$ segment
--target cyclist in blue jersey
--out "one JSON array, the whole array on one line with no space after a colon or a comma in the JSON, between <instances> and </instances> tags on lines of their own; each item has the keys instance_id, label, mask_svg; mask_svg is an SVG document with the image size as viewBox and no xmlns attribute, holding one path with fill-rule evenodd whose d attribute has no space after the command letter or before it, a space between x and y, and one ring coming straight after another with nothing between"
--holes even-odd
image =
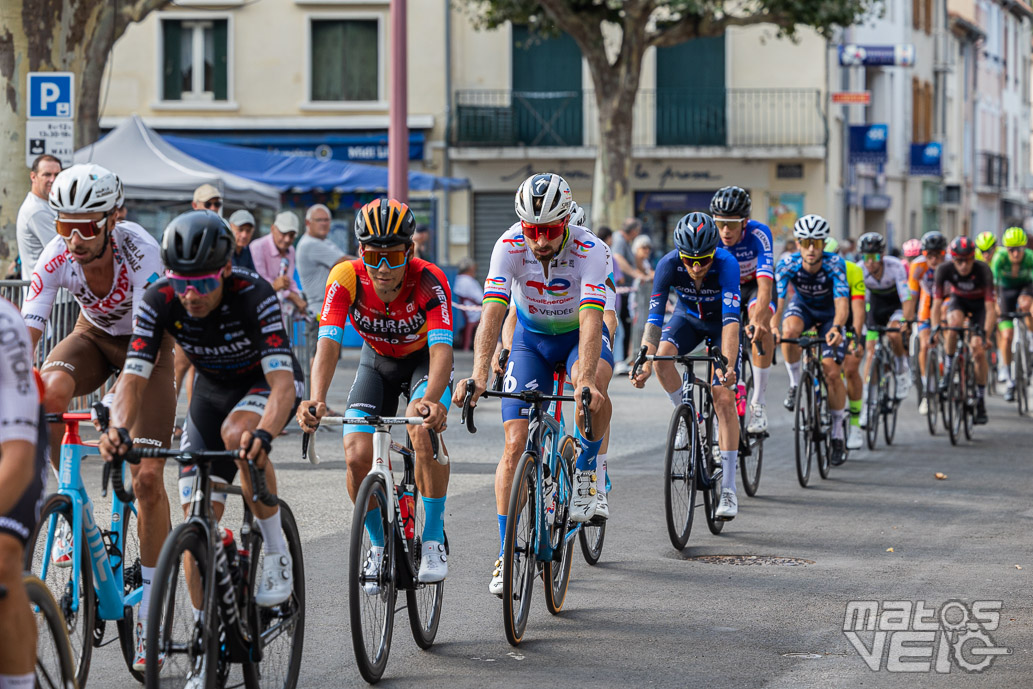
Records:
<instances>
[{"instance_id":1,"label":"cyclist in blue jersey","mask_svg":"<svg viewBox=\"0 0 1033 689\"><path fill-rule=\"evenodd\" d=\"M771 331L771 317L775 311L772 300L774 276L771 230L765 225L749 218L751 210L751 198L745 190L735 185L719 189L711 201L710 209L724 248L730 252L739 262L741 302L744 316L748 315L748 324L752 329L752 340L765 350L762 356L755 345L752 349L754 387L749 406L750 413L746 429L751 433L761 433L767 430L766 390L774 349L774 343Z\"/></svg>"},{"instance_id":2,"label":"cyclist in blue jersey","mask_svg":"<svg viewBox=\"0 0 1033 689\"><path fill-rule=\"evenodd\" d=\"M840 256L824 251L825 240L829 237L829 223L820 216L811 214L799 218L794 226L794 234L800 250L781 259L776 270L778 305L774 321L780 324L779 338L797 338L806 329L815 328L827 344L822 349L822 363L828 386L829 405L832 415L832 451L830 462L836 466L846 460L843 422L846 412L846 393L841 374L841 366L845 352L845 326L850 315L849 291L844 262ZM801 367L801 349L797 345L782 343L782 350L790 380L790 388L784 403L786 409L793 410ZM797 293L788 303L786 297L790 283Z\"/></svg>"},{"instance_id":3,"label":"cyclist in blue jersey","mask_svg":"<svg viewBox=\"0 0 1033 689\"><path fill-rule=\"evenodd\" d=\"M712 218L704 213L694 212L683 217L675 228L674 241L676 248L661 259L656 268L648 318L642 340L648 354L666 356L688 353L705 341L720 347L728 363L725 374L716 374L713 381L713 401L719 424L718 441L723 467L722 492L716 516L727 521L737 515L737 500L735 488L736 466L739 442L739 429L734 390L740 355L739 327L740 311L740 265L732 254L718 245L720 240L717 227ZM661 385L676 407L682 403L682 384L673 361L657 361L656 368ZM632 383L641 389L652 372L652 362L646 362ZM669 293L673 288L677 297L677 306L667 325L663 323ZM675 443L688 441L679 437Z\"/></svg>"}]
</instances>

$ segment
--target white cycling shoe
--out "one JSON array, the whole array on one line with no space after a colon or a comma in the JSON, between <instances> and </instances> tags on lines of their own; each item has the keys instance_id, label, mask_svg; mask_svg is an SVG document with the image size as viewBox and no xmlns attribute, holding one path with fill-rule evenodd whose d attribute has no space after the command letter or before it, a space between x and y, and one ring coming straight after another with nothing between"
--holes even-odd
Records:
<instances>
[{"instance_id":1,"label":"white cycling shoe","mask_svg":"<svg viewBox=\"0 0 1033 689\"><path fill-rule=\"evenodd\" d=\"M443 581L447 576L448 571L447 556L444 544L437 541L430 540L423 543L421 562L418 575L418 581L422 583L435 583Z\"/></svg>"},{"instance_id":2,"label":"white cycling shoe","mask_svg":"<svg viewBox=\"0 0 1033 689\"><path fill-rule=\"evenodd\" d=\"M911 389L911 375L909 370L902 373L896 374L896 399L901 400L906 399Z\"/></svg>"},{"instance_id":3,"label":"white cycling shoe","mask_svg":"<svg viewBox=\"0 0 1033 689\"><path fill-rule=\"evenodd\" d=\"M766 405L762 404L751 404L749 406L750 417L746 428L747 432L754 434L764 433L768 427L768 420L766 412Z\"/></svg>"},{"instance_id":4,"label":"white cycling shoe","mask_svg":"<svg viewBox=\"0 0 1033 689\"><path fill-rule=\"evenodd\" d=\"M569 508L570 512L570 519L575 522L582 523L589 521L597 513L598 495L596 484L597 478L594 470L588 469L576 469L573 473L573 493Z\"/></svg>"},{"instance_id":5,"label":"white cycling shoe","mask_svg":"<svg viewBox=\"0 0 1033 689\"><path fill-rule=\"evenodd\" d=\"M263 560L263 567L260 582L260 589L255 598L257 605L265 608L274 607L289 599L293 588L292 560L289 554L274 554L266 553Z\"/></svg>"},{"instance_id":6,"label":"white cycling shoe","mask_svg":"<svg viewBox=\"0 0 1033 689\"><path fill-rule=\"evenodd\" d=\"M489 593L502 599L503 593L503 587L504 583L503 576L503 565L502 558L499 556L494 565L493 575L489 587Z\"/></svg>"},{"instance_id":7,"label":"white cycling shoe","mask_svg":"<svg viewBox=\"0 0 1033 689\"><path fill-rule=\"evenodd\" d=\"M928 398L924 395L919 404L918 409L918 413L923 416L927 416L929 412Z\"/></svg>"},{"instance_id":8,"label":"white cycling shoe","mask_svg":"<svg viewBox=\"0 0 1033 689\"><path fill-rule=\"evenodd\" d=\"M608 501L606 492L599 491L597 495L597 503L595 516L605 519L609 519Z\"/></svg>"},{"instance_id":9,"label":"white cycling shoe","mask_svg":"<svg viewBox=\"0 0 1033 689\"><path fill-rule=\"evenodd\" d=\"M727 521L734 519L737 515L737 496L735 492L726 488L721 493L720 501L715 513L715 516L719 519Z\"/></svg>"},{"instance_id":10,"label":"white cycling shoe","mask_svg":"<svg viewBox=\"0 0 1033 689\"><path fill-rule=\"evenodd\" d=\"M368 595L374 596L380 594L379 578L382 564L384 548L374 546L369 549L363 568L363 576L364 580L363 587L364 592Z\"/></svg>"},{"instance_id":11,"label":"white cycling shoe","mask_svg":"<svg viewBox=\"0 0 1033 689\"><path fill-rule=\"evenodd\" d=\"M846 445L847 449L854 450L861 449L863 445L863 434L860 427L850 424L847 433Z\"/></svg>"}]
</instances>

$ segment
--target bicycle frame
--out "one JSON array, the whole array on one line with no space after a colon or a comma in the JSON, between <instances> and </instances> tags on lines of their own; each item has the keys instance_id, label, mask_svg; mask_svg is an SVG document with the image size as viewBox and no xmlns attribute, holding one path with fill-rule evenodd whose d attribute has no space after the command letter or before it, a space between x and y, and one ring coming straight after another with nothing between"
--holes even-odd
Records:
<instances>
[{"instance_id":1,"label":"bicycle frame","mask_svg":"<svg viewBox=\"0 0 1033 689\"><path fill-rule=\"evenodd\" d=\"M137 588L125 596L123 581L124 527L120 515L126 504L115 494L112 498L112 514L109 546L93 515L93 504L86 492L81 473L83 457L100 454L95 446L85 445L79 436L78 427L80 421L90 421L90 413L64 413L65 433L62 439L59 476L60 484L57 493L66 496L72 503L72 530L74 539L85 538L93 572L99 620L122 620L125 614L125 606L137 606L142 596L142 588ZM81 569L84 565L77 541L72 549L71 610L78 611ZM52 514L47 529L40 578L45 580L49 567L53 566L51 558L58 515ZM112 549L118 553L117 561L113 561ZM135 512L136 507L130 503L129 508Z\"/></svg>"}]
</instances>

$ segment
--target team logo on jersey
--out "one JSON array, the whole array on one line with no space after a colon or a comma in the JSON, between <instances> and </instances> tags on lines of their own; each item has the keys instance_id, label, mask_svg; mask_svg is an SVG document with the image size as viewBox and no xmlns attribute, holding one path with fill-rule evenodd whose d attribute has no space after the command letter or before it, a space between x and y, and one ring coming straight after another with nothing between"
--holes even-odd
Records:
<instances>
[{"instance_id":1,"label":"team logo on jersey","mask_svg":"<svg viewBox=\"0 0 1033 689\"><path fill-rule=\"evenodd\" d=\"M542 295L546 292L551 296L567 296L567 291L571 285L570 281L560 278L554 278L547 285L541 282L535 281L527 281L525 286L537 290L538 294Z\"/></svg>"},{"instance_id":2,"label":"team logo on jersey","mask_svg":"<svg viewBox=\"0 0 1033 689\"><path fill-rule=\"evenodd\" d=\"M265 340L266 344L270 347L274 348L279 347L283 344L283 339L279 336L274 334L270 334Z\"/></svg>"},{"instance_id":3,"label":"team logo on jersey","mask_svg":"<svg viewBox=\"0 0 1033 689\"><path fill-rule=\"evenodd\" d=\"M605 292L605 285L603 284L596 285L594 284L586 283L586 287L594 292Z\"/></svg>"},{"instance_id":4,"label":"team logo on jersey","mask_svg":"<svg viewBox=\"0 0 1033 689\"><path fill-rule=\"evenodd\" d=\"M512 238L505 238L501 241L506 244L510 244L516 247L523 247L525 244L524 236L522 234Z\"/></svg>"},{"instance_id":5,"label":"team logo on jersey","mask_svg":"<svg viewBox=\"0 0 1033 689\"><path fill-rule=\"evenodd\" d=\"M576 250L582 253L588 253L591 248L595 246L595 243L591 241L583 242L575 240L573 242L576 248Z\"/></svg>"},{"instance_id":6,"label":"team logo on jersey","mask_svg":"<svg viewBox=\"0 0 1033 689\"><path fill-rule=\"evenodd\" d=\"M740 306L740 295L730 292L725 292L723 296L723 301L726 306L737 308Z\"/></svg>"},{"instance_id":7,"label":"team logo on jersey","mask_svg":"<svg viewBox=\"0 0 1033 689\"><path fill-rule=\"evenodd\" d=\"M486 285L491 287L500 288L505 286L506 280L504 277L494 277L486 279Z\"/></svg>"},{"instance_id":8,"label":"team logo on jersey","mask_svg":"<svg viewBox=\"0 0 1033 689\"><path fill-rule=\"evenodd\" d=\"M130 345L134 351L139 351L143 349L147 346L146 343L143 339L138 337L133 340Z\"/></svg>"},{"instance_id":9,"label":"team logo on jersey","mask_svg":"<svg viewBox=\"0 0 1033 689\"><path fill-rule=\"evenodd\" d=\"M170 303L175 296L175 292L173 287L171 284L167 284L159 288L159 292L165 299L165 303Z\"/></svg>"},{"instance_id":10,"label":"team logo on jersey","mask_svg":"<svg viewBox=\"0 0 1033 689\"><path fill-rule=\"evenodd\" d=\"M28 299L31 300L37 297L41 292L43 288L42 278L40 277L38 273L34 272L32 276Z\"/></svg>"}]
</instances>

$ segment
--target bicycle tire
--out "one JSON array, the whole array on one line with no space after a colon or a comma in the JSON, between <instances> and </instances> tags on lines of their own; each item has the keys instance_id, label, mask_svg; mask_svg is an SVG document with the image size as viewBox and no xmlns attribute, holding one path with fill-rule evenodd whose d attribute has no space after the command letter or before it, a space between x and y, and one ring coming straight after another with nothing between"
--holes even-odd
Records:
<instances>
[{"instance_id":1,"label":"bicycle tire","mask_svg":"<svg viewBox=\"0 0 1033 689\"><path fill-rule=\"evenodd\" d=\"M738 463L744 490L748 496L755 497L758 491L763 459L763 449L764 433L752 434L747 431L749 414L748 403L746 412L740 419L740 450L738 458ZM749 356L744 356L742 362L743 380L745 387L746 400L752 399L754 385L753 366Z\"/></svg>"},{"instance_id":2,"label":"bicycle tire","mask_svg":"<svg viewBox=\"0 0 1033 689\"><path fill-rule=\"evenodd\" d=\"M670 541L677 551L683 549L688 540L692 527L697 490L698 442L698 427L694 419L695 413L691 406L682 403L675 410L670 421L665 455L664 478L665 517ZM684 449L676 449L676 441L679 428L684 428L687 445Z\"/></svg>"},{"instance_id":3,"label":"bicycle tire","mask_svg":"<svg viewBox=\"0 0 1033 689\"><path fill-rule=\"evenodd\" d=\"M897 381L891 362L887 361L883 367L886 372L885 387L881 392L881 408L883 435L887 447L891 446L895 435L897 419L897 412L900 402L897 398Z\"/></svg>"},{"instance_id":4,"label":"bicycle tire","mask_svg":"<svg viewBox=\"0 0 1033 689\"><path fill-rule=\"evenodd\" d=\"M188 521L176 527L165 541L159 557L151 587L150 614L147 620L145 686L149 689L172 685L174 678L203 677L203 689L215 689L218 683L219 636L217 620L219 616L214 587L201 603L201 621L195 619L183 558L188 554L193 558L202 591L207 588L205 579L210 573L208 558L208 535L200 523ZM165 659L162 665L154 661L163 654Z\"/></svg>"},{"instance_id":5,"label":"bicycle tire","mask_svg":"<svg viewBox=\"0 0 1033 689\"><path fill-rule=\"evenodd\" d=\"M1025 337L1020 337L1023 333L1021 327L1017 326L1013 330L1012 343L1012 360L1013 374L1012 381L1015 386L1016 402L1019 416L1024 416L1028 410L1028 402L1027 393L1024 348L1022 341ZM989 379L996 378L992 374Z\"/></svg>"},{"instance_id":6,"label":"bicycle tire","mask_svg":"<svg viewBox=\"0 0 1033 689\"><path fill-rule=\"evenodd\" d=\"M964 378L964 405L963 409L964 413L962 426L966 440L971 440L973 432L975 407L977 397L974 370L974 364L970 355L965 357Z\"/></svg>"},{"instance_id":7,"label":"bicycle tire","mask_svg":"<svg viewBox=\"0 0 1033 689\"><path fill-rule=\"evenodd\" d=\"M715 429L716 413L713 403L712 394L708 386L696 386L697 408L703 410L699 418L698 430L697 471L709 478L709 487L703 491L705 516L708 528L713 535L718 535L722 531L725 520L717 518L716 511L719 505L722 485L722 476L716 476L718 464L713 452L717 445Z\"/></svg>"},{"instance_id":8,"label":"bicycle tire","mask_svg":"<svg viewBox=\"0 0 1033 689\"><path fill-rule=\"evenodd\" d=\"M97 606L93 578L92 560L85 537L73 534L73 547L77 548L80 566L78 611L73 614L70 608L70 598L66 593L70 588L74 570L73 566L58 567L52 561L48 564L45 584L52 593L58 592L60 596L59 608L65 621L76 669L76 684L85 688L92 657L94 629L97 623ZM43 558L51 558L50 553L43 553L52 516L54 519L54 530L62 520L67 525L67 533L73 533L73 508L71 499L66 495L52 494L44 504L25 551L25 569L37 576L42 572Z\"/></svg>"},{"instance_id":9,"label":"bicycle tire","mask_svg":"<svg viewBox=\"0 0 1033 689\"><path fill-rule=\"evenodd\" d=\"M815 424L813 401L813 384L809 373L803 370L797 390L794 411L794 426L796 469L799 484L804 488L808 487L812 459L816 445L814 440Z\"/></svg>"},{"instance_id":10,"label":"bicycle tire","mask_svg":"<svg viewBox=\"0 0 1033 689\"><path fill-rule=\"evenodd\" d=\"M926 373L925 394L927 401L927 412L926 417L928 429L931 435L935 436L937 427L940 421L941 409L939 387L939 375L938 360L935 347L929 347L926 364Z\"/></svg>"},{"instance_id":11,"label":"bicycle tire","mask_svg":"<svg viewBox=\"0 0 1033 689\"><path fill-rule=\"evenodd\" d=\"M348 580L349 610L353 650L360 675L370 684L376 683L382 676L388 661L392 637L397 592L396 583L396 542L393 523L387 517L395 508L389 503L387 489L380 474L369 474L364 479L356 495L353 514L349 550L349 575ZM365 525L365 519L371 500L380 511L382 531L384 535L384 549L376 592L367 593L364 586L367 582L364 575L365 560L371 544ZM365 603L372 612L370 616L364 614ZM381 616L375 616L376 611L382 611Z\"/></svg>"},{"instance_id":12,"label":"bicycle tire","mask_svg":"<svg viewBox=\"0 0 1033 689\"><path fill-rule=\"evenodd\" d=\"M962 368L959 364L959 360L956 356L947 373L948 379L947 404L945 406L948 424L947 428L951 444L957 446L961 433L961 427L965 413L965 406Z\"/></svg>"},{"instance_id":13,"label":"bicycle tire","mask_svg":"<svg viewBox=\"0 0 1033 689\"><path fill-rule=\"evenodd\" d=\"M546 606L551 614L558 614L562 610L570 580L574 541L566 537L569 531L568 514L568 506L572 491L572 482L573 460L568 461L564 456L562 445L573 445L574 441L569 435L560 439L561 446L556 465L557 500L552 525L545 522L550 542L554 550L554 558L557 551L561 560L550 559L543 563L543 584Z\"/></svg>"},{"instance_id":14,"label":"bicycle tire","mask_svg":"<svg viewBox=\"0 0 1033 689\"><path fill-rule=\"evenodd\" d=\"M75 662L67 632L67 624L51 592L39 578L30 574L23 576L23 584L36 617L37 647L35 668L36 686L42 689L65 689L77 687ZM44 661L52 658L55 663ZM44 638L49 639L50 643L45 643Z\"/></svg>"},{"instance_id":15,"label":"bicycle tire","mask_svg":"<svg viewBox=\"0 0 1033 689\"><path fill-rule=\"evenodd\" d=\"M242 667L245 684L248 689L293 689L297 684L303 652L306 606L304 562L301 541L296 521L289 507L283 500L279 500L281 528L292 562L293 590L287 601L271 608L256 607L256 615L252 618L258 622L258 629L251 632L261 639L262 659L259 663L245 663ZM251 555L249 581L253 588L251 596L252 602L261 582L261 570L260 561L264 556L262 532L259 528L252 528L249 537L248 550ZM285 647L286 654L280 650Z\"/></svg>"},{"instance_id":16,"label":"bicycle tire","mask_svg":"<svg viewBox=\"0 0 1033 689\"><path fill-rule=\"evenodd\" d=\"M578 532L578 539L583 557L589 565L593 566L597 564L601 555L605 538L606 520L602 520L596 523L590 522L583 523ZM576 445L572 442L568 444L561 444L561 455L566 461L569 467L576 457Z\"/></svg>"},{"instance_id":17,"label":"bicycle tire","mask_svg":"<svg viewBox=\"0 0 1033 689\"><path fill-rule=\"evenodd\" d=\"M421 649L426 650L433 645L440 621L444 588L444 581L428 584L414 581L414 588L405 591L408 618L414 641ZM413 571L418 572L422 555L422 533L425 522L425 513L418 487L414 486L413 493L415 513L414 528L414 538L408 543ZM446 536L444 543L447 557L448 545Z\"/></svg>"},{"instance_id":18,"label":"bicycle tire","mask_svg":"<svg viewBox=\"0 0 1033 689\"><path fill-rule=\"evenodd\" d=\"M118 516L122 530L123 542L119 548L122 558L123 586L123 596L127 598L136 589L142 587L142 575L137 527L137 513L135 504L123 504L122 509ZM115 622L122 654L128 671L137 682L144 683L144 673L133 669L133 664L135 653L135 629L136 611L135 606L124 605L125 616Z\"/></svg>"},{"instance_id":19,"label":"bicycle tire","mask_svg":"<svg viewBox=\"0 0 1033 689\"><path fill-rule=\"evenodd\" d=\"M538 520L538 492L536 458L525 452L517 464L511 491L503 556L503 615L506 638L511 645L518 646L524 635L529 614L534 581L538 567L536 560L536 546L539 535L536 528Z\"/></svg>"},{"instance_id":20,"label":"bicycle tire","mask_svg":"<svg viewBox=\"0 0 1033 689\"><path fill-rule=\"evenodd\" d=\"M880 383L883 374L881 357L877 353L874 357L867 385L867 395L864 402L866 418L865 434L866 444L869 451L874 451L877 442L880 411Z\"/></svg>"},{"instance_id":21,"label":"bicycle tire","mask_svg":"<svg viewBox=\"0 0 1033 689\"><path fill-rule=\"evenodd\" d=\"M832 414L829 408L827 387L823 383L818 405L819 434L820 438L816 442L818 449L816 456L819 475L823 480L828 478L831 467ZM844 446L845 451L846 426L843 430Z\"/></svg>"}]
</instances>

